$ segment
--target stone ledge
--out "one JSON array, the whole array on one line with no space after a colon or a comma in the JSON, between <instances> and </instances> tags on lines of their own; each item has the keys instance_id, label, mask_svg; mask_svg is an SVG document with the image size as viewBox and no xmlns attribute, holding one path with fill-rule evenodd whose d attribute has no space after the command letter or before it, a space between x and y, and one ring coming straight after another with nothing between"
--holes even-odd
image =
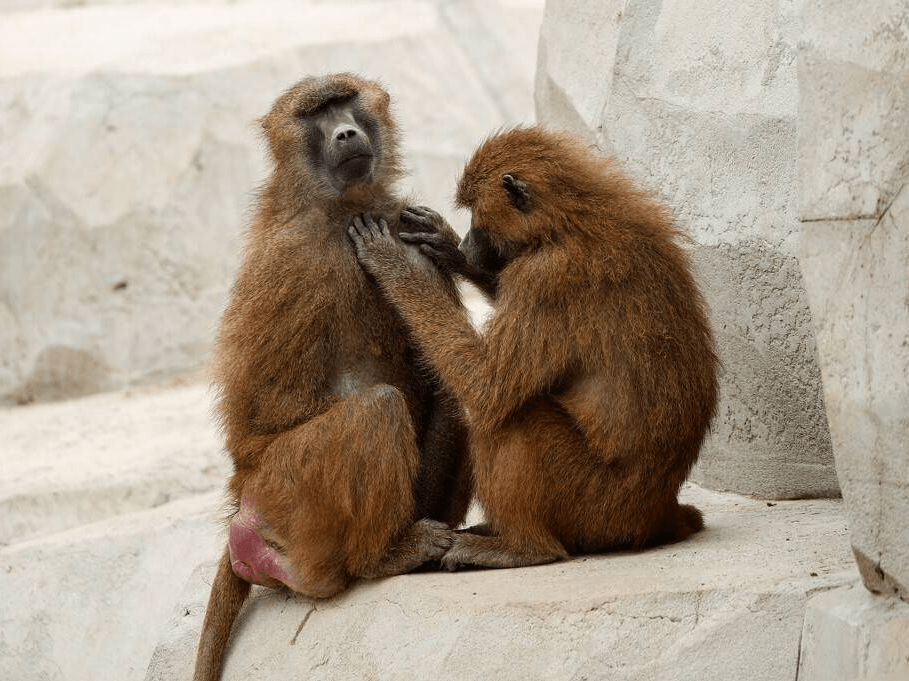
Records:
<instances>
[{"instance_id":1,"label":"stone ledge","mask_svg":"<svg viewBox=\"0 0 909 681\"><path fill-rule=\"evenodd\" d=\"M796 678L800 637L807 600L815 593L853 582L857 577L848 544L845 515L840 501L821 500L768 503L688 486L682 496L703 509L709 527L690 541L646 551L584 557L553 565L514 570L416 574L356 585L335 599L315 603L286 593L257 588L240 618L224 673L224 681L283 678L442 679L664 679L777 681ZM146 681L175 681L189 678L215 562L197 567L151 661Z\"/></svg>"},{"instance_id":2,"label":"stone ledge","mask_svg":"<svg viewBox=\"0 0 909 681\"><path fill-rule=\"evenodd\" d=\"M177 499L220 488L231 466L223 453L211 414L211 401L206 387L200 384L174 388L156 388L106 394L59 403L39 404L0 411L0 471L0 546L96 521L115 515L158 506Z\"/></svg>"}]
</instances>

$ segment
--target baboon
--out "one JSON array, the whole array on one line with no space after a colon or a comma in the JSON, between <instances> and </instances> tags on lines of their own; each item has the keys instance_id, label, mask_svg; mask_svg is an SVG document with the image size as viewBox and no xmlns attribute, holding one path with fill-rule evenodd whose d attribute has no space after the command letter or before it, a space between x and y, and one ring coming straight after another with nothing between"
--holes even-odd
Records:
<instances>
[{"instance_id":1,"label":"baboon","mask_svg":"<svg viewBox=\"0 0 909 681\"><path fill-rule=\"evenodd\" d=\"M466 464L466 430L460 407L425 368L401 318L360 268L345 231L352 216L369 210L395 225L404 203L392 190L400 173L397 130L390 113L390 96L376 83L348 74L306 78L282 94L261 122L272 155L273 171L261 190L230 300L221 322L212 365L217 410L234 466L227 493L235 511L229 522L228 541L213 584L197 655L195 681L219 679L230 631L252 583L289 589L313 597L329 597L341 591L352 578L372 578L399 574L441 557L453 539L448 526L462 522L472 494ZM459 305L454 283L435 282L454 309ZM457 235L448 227L443 240L457 245Z\"/></svg>"},{"instance_id":2,"label":"baboon","mask_svg":"<svg viewBox=\"0 0 909 681\"><path fill-rule=\"evenodd\" d=\"M472 224L459 250L423 227L435 228L445 220L428 212L407 217L415 229L396 239L385 221L369 215L356 217L349 229L358 257L402 315L434 369L466 410L476 493L488 519L486 525L458 535L442 562L449 570L464 565L514 567L551 562L573 554L639 547L679 540L704 527L700 511L677 502L678 491L694 463L716 408L718 363L702 297L692 277L687 256L677 243L681 236L662 207L623 176L614 162L597 156L573 136L527 126L503 132L484 141L468 163L458 183L456 204L472 211ZM461 310L444 295L448 271L480 279L481 287L494 297L493 311L482 336L471 327ZM418 244L427 258L415 262L401 239Z\"/></svg>"}]
</instances>

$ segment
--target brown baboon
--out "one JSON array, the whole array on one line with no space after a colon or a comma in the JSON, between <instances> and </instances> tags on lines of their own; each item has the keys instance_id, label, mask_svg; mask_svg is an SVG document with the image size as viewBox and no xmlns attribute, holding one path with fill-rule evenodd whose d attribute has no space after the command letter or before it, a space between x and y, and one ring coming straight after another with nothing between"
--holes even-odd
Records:
<instances>
[{"instance_id":1,"label":"brown baboon","mask_svg":"<svg viewBox=\"0 0 909 681\"><path fill-rule=\"evenodd\" d=\"M508 131L486 140L468 163L458 184L457 204L472 210L472 226L458 250L434 234L403 234L430 258L417 263L383 220L357 216L349 230L361 261L403 316L426 357L466 410L477 495L487 515L487 526L458 536L442 562L449 570L465 564L504 568L542 563L576 554L679 540L704 527L699 510L677 502L678 491L696 459L716 406L718 364L705 309L677 233L664 209L632 185L610 161L597 156L572 136L532 127ZM481 287L494 296L494 309L483 336L473 330L456 304L446 297L446 270L480 279ZM445 221L426 211L406 218L417 226L435 227Z\"/></svg>"},{"instance_id":2,"label":"brown baboon","mask_svg":"<svg viewBox=\"0 0 909 681\"><path fill-rule=\"evenodd\" d=\"M197 654L195 680L213 681L219 677L230 631L252 583L287 587L311 597L328 597L342 590L352 578L396 575L441 557L453 539L448 526L462 522L471 492L466 462L466 432L459 407L424 367L400 317L362 270L345 233L352 216L370 210L395 225L403 205L391 187L400 174L396 128L389 111L389 96L378 84L347 74L306 78L284 93L261 121L275 167L262 190L230 301L223 316L213 361L213 380L218 392L217 407L234 467L227 490L237 512L230 518L229 539L214 581ZM453 282L436 284L454 308L459 305ZM444 238L456 245L458 237L448 227Z\"/></svg>"}]
</instances>

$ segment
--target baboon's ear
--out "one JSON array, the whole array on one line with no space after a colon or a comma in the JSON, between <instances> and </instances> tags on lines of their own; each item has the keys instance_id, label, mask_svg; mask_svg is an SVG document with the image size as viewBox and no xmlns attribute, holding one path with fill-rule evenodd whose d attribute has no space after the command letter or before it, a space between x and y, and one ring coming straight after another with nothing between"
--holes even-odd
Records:
<instances>
[{"instance_id":1,"label":"baboon's ear","mask_svg":"<svg viewBox=\"0 0 909 681\"><path fill-rule=\"evenodd\" d=\"M502 185L508 194L513 205L522 212L529 212L531 205L531 199L528 185L524 182L512 175L507 174L502 177Z\"/></svg>"}]
</instances>

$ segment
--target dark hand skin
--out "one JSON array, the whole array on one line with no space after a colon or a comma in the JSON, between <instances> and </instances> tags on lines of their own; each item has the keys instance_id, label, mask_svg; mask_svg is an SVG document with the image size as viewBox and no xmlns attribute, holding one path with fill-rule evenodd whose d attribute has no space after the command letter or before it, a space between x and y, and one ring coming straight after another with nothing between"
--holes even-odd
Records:
<instances>
[{"instance_id":1,"label":"dark hand skin","mask_svg":"<svg viewBox=\"0 0 909 681\"><path fill-rule=\"evenodd\" d=\"M433 262L439 270L450 273L460 273L466 268L466 257L457 249L461 239L440 214L427 207L421 206L409 206L402 211L400 218L402 225L411 227L414 231L400 231L399 236L402 241L419 246L419 250Z\"/></svg>"},{"instance_id":2,"label":"dark hand skin","mask_svg":"<svg viewBox=\"0 0 909 681\"><path fill-rule=\"evenodd\" d=\"M439 270L448 275L458 274L474 284L489 298L495 298L497 283L497 272L489 271L468 262L465 254L459 247L460 238L440 214L425 206L408 206L400 215L402 226L411 226L416 231L400 231L399 236L401 241L418 246L421 253L429 259Z\"/></svg>"}]
</instances>

